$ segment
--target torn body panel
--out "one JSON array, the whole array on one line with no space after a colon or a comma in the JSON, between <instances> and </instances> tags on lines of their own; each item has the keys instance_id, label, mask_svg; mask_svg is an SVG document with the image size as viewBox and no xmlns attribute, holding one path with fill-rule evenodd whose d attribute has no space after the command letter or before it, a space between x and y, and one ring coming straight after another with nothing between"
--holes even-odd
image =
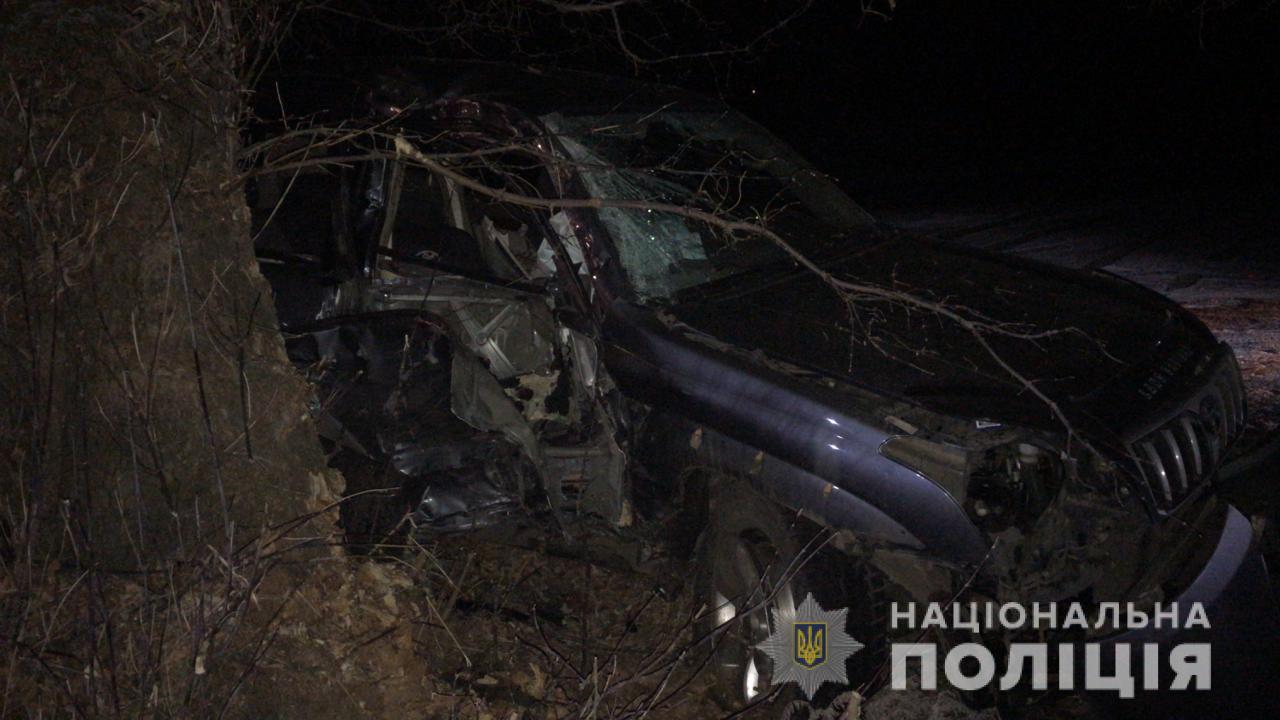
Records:
<instances>
[{"instance_id":1,"label":"torn body panel","mask_svg":"<svg viewBox=\"0 0 1280 720\"><path fill-rule=\"evenodd\" d=\"M277 298L280 303L309 305L288 314L296 345L311 348L295 355L299 366L331 369L316 376L321 393L338 399L316 410L327 439L346 450L390 466L407 481L424 488L413 518L424 531L462 529L490 523L541 492L553 512L585 510L617 522L623 520L626 461L616 435L622 426L621 403L603 396L616 392L589 336L560 325L554 311L566 302L549 288L556 273L583 271L581 250L569 258L553 244L567 228L498 206L478 204L451 183L395 162L373 161L347 172L340 191L349 194L334 242L359 261L352 273L336 278L304 263L301 272L274 270L277 277L311 276L310 291ZM432 328L432 342L448 350L428 353L410 331L417 323ZM520 463L505 461L498 472L491 459L495 441L515 450ZM431 415L419 413L411 401L429 395ZM431 378L417 377L421 357L430 356ZM297 269L296 256L280 264Z\"/></svg>"},{"instance_id":2,"label":"torn body panel","mask_svg":"<svg viewBox=\"0 0 1280 720\"><path fill-rule=\"evenodd\" d=\"M518 447L556 511L582 508L616 521L622 517L625 457L616 440L616 410L600 398L616 389L598 359L594 343L585 335L556 325L549 296L532 288L513 287L440 272L405 260L380 266L378 279L355 278L339 285L319 311L318 325L340 324L299 336L295 344L314 348L295 355L295 363L330 368L319 384L343 400L320 414L331 440L368 456L373 447L407 478L430 478L415 518L424 528L465 529L506 516L527 489L494 480L501 475L476 452L469 466L458 461L464 451L436 436L435 427L457 421ZM426 395L434 415L421 414L409 399ZM411 331L421 324L433 333L425 346ZM436 371L429 380L418 376L423 361ZM444 342L451 352L429 351ZM463 519L472 505L476 518Z\"/></svg>"},{"instance_id":3,"label":"torn body panel","mask_svg":"<svg viewBox=\"0 0 1280 720\"><path fill-rule=\"evenodd\" d=\"M523 489L515 459L503 438L484 434L456 419L451 404L454 349L443 324L426 316L387 314L350 317L315 323L314 330L291 333L286 343L292 360L309 373L318 390L314 410L322 437L342 459L349 478L361 474L348 469L360 466L373 475L368 487L349 488L349 492L365 492L388 496L387 509L377 527L360 532L374 542L391 533L410 509L416 509L415 520L443 529L460 530L491 524L522 506ZM404 497L401 488L412 488L422 499ZM351 535L351 522L364 522L343 518Z\"/></svg>"},{"instance_id":4,"label":"torn body panel","mask_svg":"<svg viewBox=\"0 0 1280 720\"><path fill-rule=\"evenodd\" d=\"M530 373L549 372L554 361L555 330L547 299L534 293L438 272L423 277L398 277L375 280L353 280L339 287L329 306L322 310L321 317L338 317L357 314L402 311L418 312L438 317L448 324L452 336L466 349L485 360L488 371L501 381Z\"/></svg>"}]
</instances>

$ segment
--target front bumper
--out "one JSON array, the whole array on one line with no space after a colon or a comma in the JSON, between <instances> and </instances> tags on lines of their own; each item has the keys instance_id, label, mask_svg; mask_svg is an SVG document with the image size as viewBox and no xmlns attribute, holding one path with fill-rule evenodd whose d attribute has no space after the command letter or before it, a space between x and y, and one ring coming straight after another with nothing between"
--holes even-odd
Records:
<instances>
[{"instance_id":1,"label":"front bumper","mask_svg":"<svg viewBox=\"0 0 1280 720\"><path fill-rule=\"evenodd\" d=\"M1115 673L1115 647L1128 644L1131 660L1129 673L1138 689L1133 699L1121 699L1115 691L1089 691L1086 696L1103 717L1127 718L1196 719L1214 717L1249 718L1280 718L1280 620L1257 539L1248 518L1230 506L1217 546L1204 568L1177 601L1179 616L1177 627L1146 628L1130 630L1102 641L1103 673L1109 676ZM1170 690L1173 673L1166 662L1171 648L1184 643L1209 643L1212 655L1210 689ZM1158 644L1160 661L1158 690L1145 690L1144 644ZM1201 603L1209 620L1209 628L1185 628L1194 603Z\"/></svg>"}]
</instances>

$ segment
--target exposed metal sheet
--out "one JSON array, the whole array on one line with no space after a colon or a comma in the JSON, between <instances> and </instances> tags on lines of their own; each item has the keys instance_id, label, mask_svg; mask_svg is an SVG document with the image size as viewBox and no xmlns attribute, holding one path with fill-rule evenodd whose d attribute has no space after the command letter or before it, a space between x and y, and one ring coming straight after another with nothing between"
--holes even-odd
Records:
<instances>
[{"instance_id":1,"label":"exposed metal sheet","mask_svg":"<svg viewBox=\"0 0 1280 720\"><path fill-rule=\"evenodd\" d=\"M427 483L420 501L412 517L413 524L418 531L453 532L472 530L497 524L520 511L523 484L516 468L492 457L479 465L470 465L455 472L433 474Z\"/></svg>"},{"instance_id":2,"label":"exposed metal sheet","mask_svg":"<svg viewBox=\"0 0 1280 720\"><path fill-rule=\"evenodd\" d=\"M546 370L554 360L554 324L546 298L534 294L455 276L441 275L435 277L404 279L389 283L356 281L343 287L331 312L335 315L392 310L414 310L437 315L450 324L455 331L455 338L472 352L484 358L495 375L503 380L527 373Z\"/></svg>"},{"instance_id":3,"label":"exposed metal sheet","mask_svg":"<svg viewBox=\"0 0 1280 720\"><path fill-rule=\"evenodd\" d=\"M542 465L542 447L523 415L492 374L486 370L477 358L463 353L454 353L451 376L451 405L453 413L460 419L478 430L498 433L521 448L535 465Z\"/></svg>"}]
</instances>

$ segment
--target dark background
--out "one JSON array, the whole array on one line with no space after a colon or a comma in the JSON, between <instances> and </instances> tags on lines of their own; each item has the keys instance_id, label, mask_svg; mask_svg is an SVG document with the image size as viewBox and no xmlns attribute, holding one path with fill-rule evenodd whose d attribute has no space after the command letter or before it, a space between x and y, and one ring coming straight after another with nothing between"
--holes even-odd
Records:
<instances>
[{"instance_id":1,"label":"dark background","mask_svg":"<svg viewBox=\"0 0 1280 720\"><path fill-rule=\"evenodd\" d=\"M1198 177L1197 185L1206 188L1267 169L1275 158L1274 107L1280 107L1280 47L1276 15L1262 11L1210 16L1202 26L1198 15L1122 9L1112 5L1019 2L903 4L888 22L849 16L834 5L818 5L794 31L795 41L760 58L754 79L739 73L726 95L818 158L846 159L851 174L861 176L870 162L897 176L988 178L1012 189L1042 190L1045 183L1079 183L1086 175L1103 184L1145 175L1154 181L1170 174Z\"/></svg>"},{"instance_id":2,"label":"dark background","mask_svg":"<svg viewBox=\"0 0 1280 720\"><path fill-rule=\"evenodd\" d=\"M989 202L1153 200L1152 195L1174 196L1181 202L1237 206L1276 200L1275 107L1280 107L1280 46L1275 13L1246 6L1204 18L1185 10L1125 9L1114 4L1020 2L1016 3L906 3L886 22L849 16L834 4L816 7L794 30L795 41L760 58L754 79L739 73L725 94L840 176L867 204Z\"/></svg>"},{"instance_id":3,"label":"dark background","mask_svg":"<svg viewBox=\"0 0 1280 720\"><path fill-rule=\"evenodd\" d=\"M793 18L802 3L767 0L685 3L647 0L622 7L625 52L608 13L563 13L537 0L502 2L338 1L300 21L285 62L324 56L395 54L477 58L596 70L668 82L720 97L765 124L845 185L852 195L883 219L942 234L1012 216L1037 220L1019 230L1023 237L1049 226L1068 226L1110 236L1107 245L1135 246L1137 236L1163 236L1164 249L1217 260L1268 261L1280 190L1277 184L1276 106L1280 106L1280 11L1271 0L1226 3L1020 2L955 3L903 0L886 16L867 14L845 0L817 0Z\"/></svg>"}]
</instances>

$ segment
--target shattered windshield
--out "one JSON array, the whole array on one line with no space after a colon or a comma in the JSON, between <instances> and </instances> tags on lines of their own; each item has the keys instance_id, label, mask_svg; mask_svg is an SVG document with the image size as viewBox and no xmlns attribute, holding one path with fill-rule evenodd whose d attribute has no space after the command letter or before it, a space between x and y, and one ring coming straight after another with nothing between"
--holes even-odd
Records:
<instances>
[{"instance_id":1,"label":"shattered windshield","mask_svg":"<svg viewBox=\"0 0 1280 720\"><path fill-rule=\"evenodd\" d=\"M647 203L674 205L709 212L723 219L764 225L811 258L820 259L846 252L854 229L872 222L870 217L834 184L766 131L733 112L667 112L644 115L549 115L541 118L567 153L590 196L630 206L601 208L598 215L612 238L623 270L638 296L645 301L666 301L685 289L786 264L789 258L774 242L757 234L725 232L723 227L676 212L642 207Z\"/></svg>"}]
</instances>

